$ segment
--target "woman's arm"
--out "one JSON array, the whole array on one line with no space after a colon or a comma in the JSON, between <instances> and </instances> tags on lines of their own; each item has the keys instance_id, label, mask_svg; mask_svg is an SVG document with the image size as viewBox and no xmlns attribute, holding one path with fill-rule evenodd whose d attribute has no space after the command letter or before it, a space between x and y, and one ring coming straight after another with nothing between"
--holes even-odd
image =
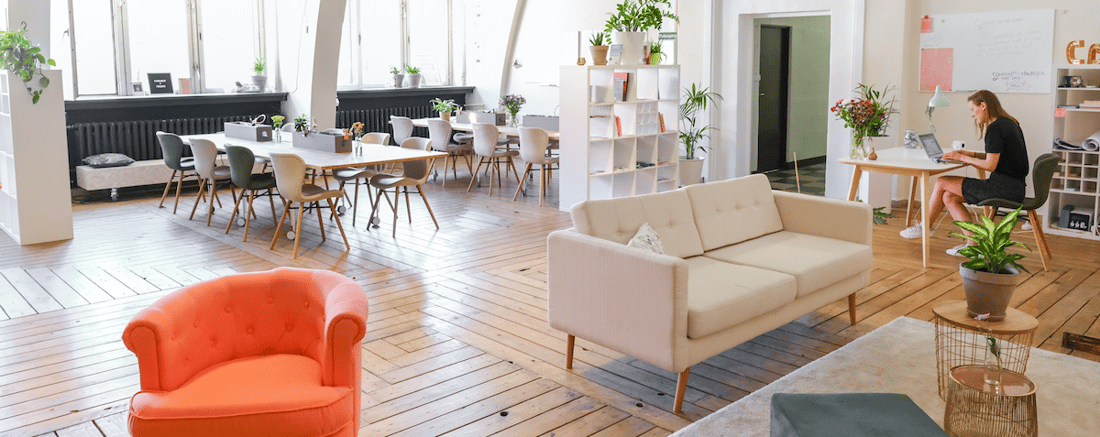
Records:
<instances>
[{"instance_id":1,"label":"woman's arm","mask_svg":"<svg viewBox=\"0 0 1100 437\"><path fill-rule=\"evenodd\" d=\"M989 172L993 172L996 168L1000 157L1000 153L986 153L961 150L952 150L944 154L943 158L956 160Z\"/></svg>"}]
</instances>

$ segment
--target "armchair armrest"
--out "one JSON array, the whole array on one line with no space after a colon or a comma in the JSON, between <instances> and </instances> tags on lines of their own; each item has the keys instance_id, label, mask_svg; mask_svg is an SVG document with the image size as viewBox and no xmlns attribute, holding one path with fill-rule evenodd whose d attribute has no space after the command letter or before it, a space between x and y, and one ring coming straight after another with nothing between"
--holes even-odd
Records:
<instances>
[{"instance_id":1,"label":"armchair armrest","mask_svg":"<svg viewBox=\"0 0 1100 437\"><path fill-rule=\"evenodd\" d=\"M647 252L570 230L552 232L548 238L548 313L550 326L664 368L672 368L677 338L686 338L687 310L688 264L680 258Z\"/></svg>"},{"instance_id":2,"label":"armchair armrest","mask_svg":"<svg viewBox=\"0 0 1100 437\"><path fill-rule=\"evenodd\" d=\"M872 243L872 221L873 209L868 204L787 192L773 191L775 202L782 220L784 229L789 231L838 239L868 245Z\"/></svg>"},{"instance_id":3,"label":"armchair armrest","mask_svg":"<svg viewBox=\"0 0 1100 437\"><path fill-rule=\"evenodd\" d=\"M319 283L317 288L328 291L325 297L325 329L321 359L323 383L327 386L336 386L359 387L361 359L361 341L366 333L369 308L365 292L361 287L344 276L328 271L316 271L313 279Z\"/></svg>"}]
</instances>

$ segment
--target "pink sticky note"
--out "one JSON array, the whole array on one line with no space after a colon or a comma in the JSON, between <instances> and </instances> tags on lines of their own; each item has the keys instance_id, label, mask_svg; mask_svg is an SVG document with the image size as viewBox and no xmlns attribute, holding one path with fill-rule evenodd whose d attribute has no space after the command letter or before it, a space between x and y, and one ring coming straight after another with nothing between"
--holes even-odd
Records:
<instances>
[{"instance_id":1,"label":"pink sticky note","mask_svg":"<svg viewBox=\"0 0 1100 437\"><path fill-rule=\"evenodd\" d=\"M930 48L932 49L921 49L920 70L920 80L919 89L922 91L934 91L936 86L940 85L944 91L952 91L953 82L953 48Z\"/></svg>"},{"instance_id":2,"label":"pink sticky note","mask_svg":"<svg viewBox=\"0 0 1100 437\"><path fill-rule=\"evenodd\" d=\"M921 33L931 33L933 29L933 21L931 17L926 15L921 20Z\"/></svg>"},{"instance_id":3,"label":"pink sticky note","mask_svg":"<svg viewBox=\"0 0 1100 437\"><path fill-rule=\"evenodd\" d=\"M1066 108L1055 108L1054 116L1057 118L1065 118L1066 114Z\"/></svg>"}]
</instances>

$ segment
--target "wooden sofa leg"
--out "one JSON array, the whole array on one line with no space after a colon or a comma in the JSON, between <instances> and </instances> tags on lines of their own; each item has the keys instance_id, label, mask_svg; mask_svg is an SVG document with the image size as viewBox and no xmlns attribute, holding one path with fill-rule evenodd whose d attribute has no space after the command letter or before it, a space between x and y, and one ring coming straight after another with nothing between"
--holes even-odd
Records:
<instances>
[{"instance_id":1,"label":"wooden sofa leg","mask_svg":"<svg viewBox=\"0 0 1100 437\"><path fill-rule=\"evenodd\" d=\"M848 301L850 320L851 325L856 325L856 302L855 293L848 295Z\"/></svg>"},{"instance_id":2,"label":"wooden sofa leg","mask_svg":"<svg viewBox=\"0 0 1100 437\"><path fill-rule=\"evenodd\" d=\"M684 400L685 394L690 373L690 366L679 374L677 382L677 389L674 402L674 413L682 413L682 407Z\"/></svg>"},{"instance_id":3,"label":"wooden sofa leg","mask_svg":"<svg viewBox=\"0 0 1100 437\"><path fill-rule=\"evenodd\" d=\"M566 363L566 369L572 369L573 359L573 355L575 340L575 335L568 335L567 340Z\"/></svg>"}]
</instances>

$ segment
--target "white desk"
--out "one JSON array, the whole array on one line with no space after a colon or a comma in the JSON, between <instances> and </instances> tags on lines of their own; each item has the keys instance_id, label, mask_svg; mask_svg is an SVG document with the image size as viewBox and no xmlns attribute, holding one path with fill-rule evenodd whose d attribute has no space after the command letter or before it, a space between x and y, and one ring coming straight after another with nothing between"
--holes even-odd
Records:
<instances>
[{"instance_id":1,"label":"white desk","mask_svg":"<svg viewBox=\"0 0 1100 437\"><path fill-rule=\"evenodd\" d=\"M414 150L397 147L373 144L362 144L363 152L360 156L352 153L333 153L303 148L292 147L290 133L281 132L283 143L267 142L261 142L225 137L224 133L182 136L183 141L189 143L189 139L206 139L212 141L221 151L226 143L249 148L257 157L270 158L270 153L288 153L297 155L303 158L307 167L323 171L351 167L357 167L389 164L443 157L448 155L442 152Z\"/></svg>"},{"instance_id":2,"label":"white desk","mask_svg":"<svg viewBox=\"0 0 1100 437\"><path fill-rule=\"evenodd\" d=\"M517 127L505 126L497 126L500 134L515 138L519 138L519 131ZM473 131L473 124L469 123L457 123L452 121L451 124L452 130L471 132ZM428 122L429 118L421 118L412 120L414 126L421 127L428 127ZM558 141L560 137L558 131L547 130L547 132L551 141Z\"/></svg>"},{"instance_id":3,"label":"white desk","mask_svg":"<svg viewBox=\"0 0 1100 437\"><path fill-rule=\"evenodd\" d=\"M848 197L850 201L854 201L858 188L860 179L863 171L871 171L902 176L910 176L912 180L909 201L906 214L906 226L908 226L915 195L918 177L920 186L921 206L921 214L923 261L923 266L928 267L929 254L930 204L930 189L929 182L931 176L961 168L967 167L967 164L943 164L932 161L928 158L924 148L910 149L899 147L875 151L877 155L877 160L858 160L847 158L840 159L839 162L855 166ZM985 179L985 170L978 169L979 178Z\"/></svg>"}]
</instances>

